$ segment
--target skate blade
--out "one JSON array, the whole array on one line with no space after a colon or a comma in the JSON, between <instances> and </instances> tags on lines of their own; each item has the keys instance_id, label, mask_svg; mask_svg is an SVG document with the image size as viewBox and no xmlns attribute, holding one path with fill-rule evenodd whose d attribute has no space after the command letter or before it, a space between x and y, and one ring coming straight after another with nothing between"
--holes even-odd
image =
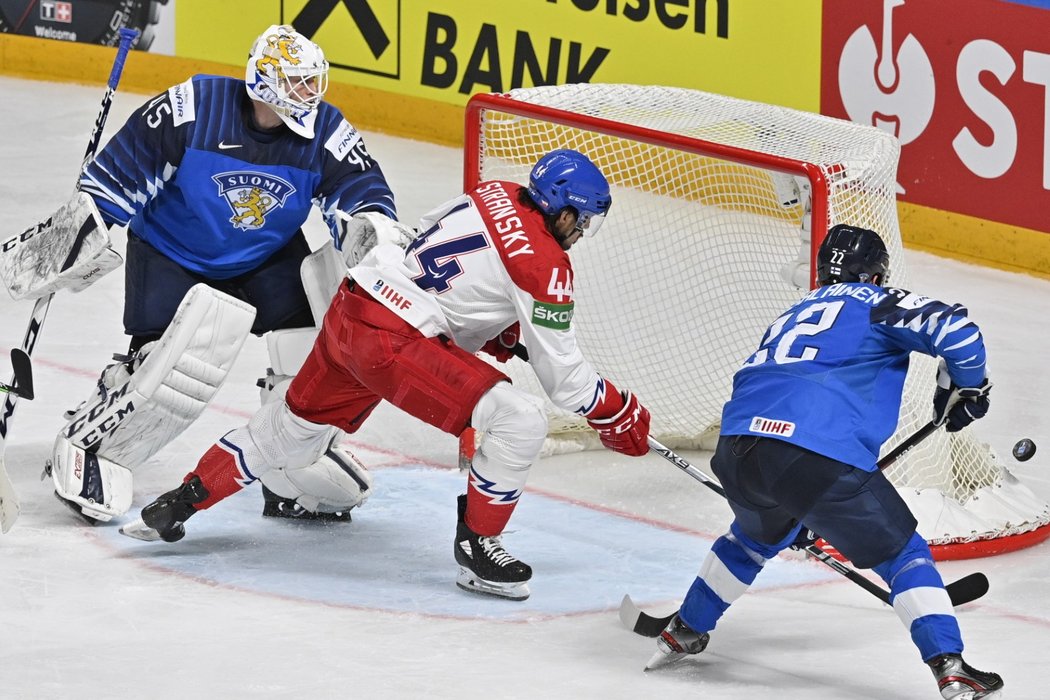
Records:
<instances>
[{"instance_id":1,"label":"skate blade","mask_svg":"<svg viewBox=\"0 0 1050 700\"><path fill-rule=\"evenodd\" d=\"M672 650L665 651L662 647L658 646L657 650L649 660L643 670L648 671L661 667L670 665L684 658L687 654L678 653Z\"/></svg>"},{"instance_id":2,"label":"skate blade","mask_svg":"<svg viewBox=\"0 0 1050 700\"><path fill-rule=\"evenodd\" d=\"M123 525L119 529L120 534L133 538L148 542L159 541L162 539L158 531L147 526L141 518Z\"/></svg>"},{"instance_id":3,"label":"skate blade","mask_svg":"<svg viewBox=\"0 0 1050 700\"><path fill-rule=\"evenodd\" d=\"M456 582L459 588L471 592L518 601L526 600L531 594L527 582L513 583L498 583L479 578L467 569L461 567L460 573Z\"/></svg>"}]
</instances>

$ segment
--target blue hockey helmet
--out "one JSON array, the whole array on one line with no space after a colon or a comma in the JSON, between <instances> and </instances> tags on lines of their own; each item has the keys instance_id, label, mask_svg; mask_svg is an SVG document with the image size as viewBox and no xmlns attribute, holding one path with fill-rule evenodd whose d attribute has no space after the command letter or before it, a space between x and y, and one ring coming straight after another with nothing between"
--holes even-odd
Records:
<instances>
[{"instance_id":1,"label":"blue hockey helmet","mask_svg":"<svg viewBox=\"0 0 1050 700\"><path fill-rule=\"evenodd\" d=\"M817 259L817 281L820 286L841 282L858 282L885 285L889 278L889 255L885 244L879 235L871 230L838 223L831 228L818 250ZM880 279L873 281L876 276Z\"/></svg>"},{"instance_id":2,"label":"blue hockey helmet","mask_svg":"<svg viewBox=\"0 0 1050 700\"><path fill-rule=\"evenodd\" d=\"M597 233L611 205L611 197L608 181L599 169L588 157L577 151L569 149L557 149L539 159L530 174L528 190L529 196L546 215L555 216L568 206L578 214L576 228L589 237Z\"/></svg>"}]
</instances>

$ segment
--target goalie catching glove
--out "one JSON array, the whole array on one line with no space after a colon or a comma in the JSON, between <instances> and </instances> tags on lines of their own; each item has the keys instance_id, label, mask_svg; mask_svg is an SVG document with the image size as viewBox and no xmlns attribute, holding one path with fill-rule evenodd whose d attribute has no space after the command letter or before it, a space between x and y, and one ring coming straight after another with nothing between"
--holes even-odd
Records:
<instances>
[{"instance_id":1,"label":"goalie catching glove","mask_svg":"<svg viewBox=\"0 0 1050 700\"><path fill-rule=\"evenodd\" d=\"M593 413L603 413L619 399L620 406L611 417L604 418L588 417L588 425L598 432L601 443L608 449L630 456L640 456L649 452L648 440L651 417L649 411L639 403L635 396L629 391L616 392L610 383L606 380L610 393Z\"/></svg>"},{"instance_id":2,"label":"goalie catching glove","mask_svg":"<svg viewBox=\"0 0 1050 700\"><path fill-rule=\"evenodd\" d=\"M14 300L41 298L62 289L78 292L86 288L105 275L120 266L123 258L111 248L107 228L92 198L85 193L77 191L71 199L46 220L0 243L0 278Z\"/></svg>"},{"instance_id":3,"label":"goalie catching glove","mask_svg":"<svg viewBox=\"0 0 1050 700\"><path fill-rule=\"evenodd\" d=\"M351 268L357 265L365 256L370 251L379 244L390 243L404 249L415 240L417 234L414 230L387 216L376 212L364 212L350 216L338 210L336 216L338 231L338 249L342 254L347 267Z\"/></svg>"},{"instance_id":4,"label":"goalie catching glove","mask_svg":"<svg viewBox=\"0 0 1050 700\"><path fill-rule=\"evenodd\" d=\"M946 424L946 431L950 433L959 431L974 421L985 416L990 405L989 394L992 385L986 376L979 385L974 387L959 387L952 380L942 359L938 369L937 386L934 396L934 423L938 426Z\"/></svg>"}]
</instances>

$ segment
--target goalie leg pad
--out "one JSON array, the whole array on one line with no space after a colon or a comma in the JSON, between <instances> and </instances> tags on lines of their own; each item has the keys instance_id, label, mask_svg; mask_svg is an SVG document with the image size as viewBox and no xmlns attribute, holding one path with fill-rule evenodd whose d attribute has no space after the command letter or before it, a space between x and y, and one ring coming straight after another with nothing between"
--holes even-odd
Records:
<instances>
[{"instance_id":1,"label":"goalie leg pad","mask_svg":"<svg viewBox=\"0 0 1050 700\"><path fill-rule=\"evenodd\" d=\"M362 463L349 450L332 444L315 462L299 468L278 468L266 473L260 480L267 489L284 499L295 501L300 507L312 513L344 513L364 503L371 494L373 479Z\"/></svg>"},{"instance_id":2,"label":"goalie leg pad","mask_svg":"<svg viewBox=\"0 0 1050 700\"><path fill-rule=\"evenodd\" d=\"M311 351L314 343L319 332L319 328L312 327L271 331L265 337L271 366L267 371L267 375L258 381L261 405L283 398L291 381L300 369Z\"/></svg>"},{"instance_id":3,"label":"goalie leg pad","mask_svg":"<svg viewBox=\"0 0 1050 700\"><path fill-rule=\"evenodd\" d=\"M50 469L56 493L60 498L87 518L104 522L126 513L132 504L133 490L132 472L118 464L98 455L82 449L60 435L55 441Z\"/></svg>"},{"instance_id":4,"label":"goalie leg pad","mask_svg":"<svg viewBox=\"0 0 1050 700\"><path fill-rule=\"evenodd\" d=\"M330 240L302 260L300 272L302 282L316 326L320 327L324 316L341 282L346 278L347 267L339 253Z\"/></svg>"},{"instance_id":5,"label":"goalie leg pad","mask_svg":"<svg viewBox=\"0 0 1050 700\"><path fill-rule=\"evenodd\" d=\"M84 192L76 192L71 199L45 221L0 243L0 277L13 299L39 298L64 288L76 292L89 286L106 274L120 266L123 258L110 247L108 231L91 197Z\"/></svg>"},{"instance_id":6,"label":"goalie leg pad","mask_svg":"<svg viewBox=\"0 0 1050 700\"><path fill-rule=\"evenodd\" d=\"M99 455L128 468L134 468L148 459L177 436L197 418L223 383L251 328L256 313L252 306L202 284L192 287L181 303L172 322L125 383L95 396L75 414L62 431L62 435L77 447L87 450L95 448Z\"/></svg>"}]
</instances>

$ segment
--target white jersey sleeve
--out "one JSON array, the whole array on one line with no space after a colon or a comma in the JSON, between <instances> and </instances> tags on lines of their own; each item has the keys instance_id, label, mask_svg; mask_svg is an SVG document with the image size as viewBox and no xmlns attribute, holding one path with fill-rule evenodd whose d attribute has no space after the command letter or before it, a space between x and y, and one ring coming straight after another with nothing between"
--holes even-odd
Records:
<instances>
[{"instance_id":1,"label":"white jersey sleeve","mask_svg":"<svg viewBox=\"0 0 1050 700\"><path fill-rule=\"evenodd\" d=\"M419 236L397 260L398 253L376 249L351 271L351 276L382 303L430 337L444 333L466 351L475 352L510 325L519 321L522 342L529 351L530 363L549 398L556 406L586 415L600 402L606 384L580 351L572 326L573 302L573 273L569 257L547 231L541 214L517 201L520 185L492 180L482 184L474 191L447 202L423 217Z\"/></svg>"}]
</instances>

